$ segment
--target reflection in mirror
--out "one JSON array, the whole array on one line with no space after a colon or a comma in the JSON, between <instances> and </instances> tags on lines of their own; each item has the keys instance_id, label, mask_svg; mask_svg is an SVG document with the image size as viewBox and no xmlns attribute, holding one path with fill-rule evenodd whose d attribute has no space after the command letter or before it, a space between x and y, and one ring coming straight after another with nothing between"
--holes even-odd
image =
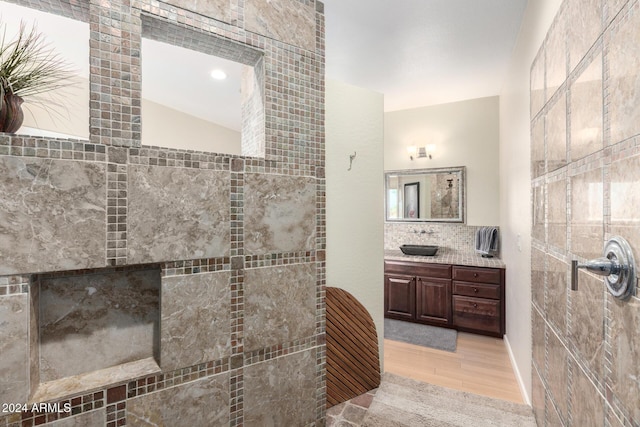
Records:
<instances>
[{"instance_id":1,"label":"reflection in mirror","mask_svg":"<svg viewBox=\"0 0 640 427\"><path fill-rule=\"evenodd\" d=\"M245 46L173 23L165 22L143 14L141 59L142 69L142 116L141 137L143 145L240 155L264 156L264 109L262 81L262 54ZM226 77L221 79L212 75L213 70L222 71Z\"/></svg>"},{"instance_id":2,"label":"reflection in mirror","mask_svg":"<svg viewBox=\"0 0 640 427\"><path fill-rule=\"evenodd\" d=\"M5 42L12 40L19 30L21 22L25 23L28 30L35 24L36 31L42 34L47 45L51 49L74 70L76 75L72 79L72 85L34 96L24 98L23 108L24 118L22 127L15 133L25 135L80 139L89 139L89 47L90 29L87 23L10 3L0 1L0 20L6 27L5 33L0 35L5 37Z\"/></svg>"},{"instance_id":3,"label":"reflection in mirror","mask_svg":"<svg viewBox=\"0 0 640 427\"><path fill-rule=\"evenodd\" d=\"M425 222L465 222L465 167L460 167L448 168L393 171L385 173L386 221Z\"/></svg>"}]
</instances>

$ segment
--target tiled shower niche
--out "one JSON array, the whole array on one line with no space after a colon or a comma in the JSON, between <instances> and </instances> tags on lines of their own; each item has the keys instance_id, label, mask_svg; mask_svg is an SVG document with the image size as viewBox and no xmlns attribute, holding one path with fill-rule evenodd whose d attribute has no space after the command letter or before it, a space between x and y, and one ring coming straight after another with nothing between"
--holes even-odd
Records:
<instances>
[{"instance_id":1,"label":"tiled shower niche","mask_svg":"<svg viewBox=\"0 0 640 427\"><path fill-rule=\"evenodd\" d=\"M30 287L31 306L34 311L30 326L32 336L30 352L33 356L30 372L32 387L30 400L39 402L61 397L70 392L76 393L93 389L128 378L129 373L134 371L141 375L160 371L160 267L151 265L118 269L105 269L85 272L81 271L34 275Z\"/></svg>"}]
</instances>

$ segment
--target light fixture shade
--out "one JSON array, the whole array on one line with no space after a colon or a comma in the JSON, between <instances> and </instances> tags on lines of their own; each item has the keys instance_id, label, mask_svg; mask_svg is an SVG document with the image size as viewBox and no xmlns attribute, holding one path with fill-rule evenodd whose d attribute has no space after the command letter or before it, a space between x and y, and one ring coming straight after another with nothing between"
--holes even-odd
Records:
<instances>
[{"instance_id":1,"label":"light fixture shade","mask_svg":"<svg viewBox=\"0 0 640 427\"><path fill-rule=\"evenodd\" d=\"M432 154L435 149L435 144L430 144L425 146L420 147L412 146L407 147L408 152L411 160L414 160L414 158L427 158L432 159Z\"/></svg>"}]
</instances>

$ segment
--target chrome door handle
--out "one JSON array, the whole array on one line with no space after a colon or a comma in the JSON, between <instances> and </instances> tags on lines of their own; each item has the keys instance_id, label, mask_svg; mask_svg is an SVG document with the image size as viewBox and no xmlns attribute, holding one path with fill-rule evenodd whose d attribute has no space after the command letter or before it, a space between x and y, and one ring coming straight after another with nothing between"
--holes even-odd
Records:
<instances>
[{"instance_id":1,"label":"chrome door handle","mask_svg":"<svg viewBox=\"0 0 640 427\"><path fill-rule=\"evenodd\" d=\"M605 276L605 282L610 293L617 298L622 299L626 299L634 293L637 282L636 277L636 266L634 257L630 246L624 238L617 236L610 239L605 245L603 252L603 257L591 260L583 264L579 264L577 260L572 260L571 277L571 291L578 291L578 269L583 268L597 275Z\"/></svg>"},{"instance_id":2,"label":"chrome door handle","mask_svg":"<svg viewBox=\"0 0 640 427\"><path fill-rule=\"evenodd\" d=\"M577 264L576 268L583 268L595 274L603 276L608 276L612 274L618 274L622 271L623 267L616 261L608 258L603 257L591 260L584 264L578 264L577 261L572 261L572 269L575 262Z\"/></svg>"}]
</instances>

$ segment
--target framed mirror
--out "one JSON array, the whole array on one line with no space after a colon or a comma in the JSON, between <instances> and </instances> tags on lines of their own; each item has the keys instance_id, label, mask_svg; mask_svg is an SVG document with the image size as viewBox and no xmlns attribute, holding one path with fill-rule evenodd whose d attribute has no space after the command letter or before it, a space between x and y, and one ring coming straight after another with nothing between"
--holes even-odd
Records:
<instances>
[{"instance_id":1,"label":"framed mirror","mask_svg":"<svg viewBox=\"0 0 640 427\"><path fill-rule=\"evenodd\" d=\"M459 167L389 171L385 173L385 221L412 222L441 222L464 223L466 202L465 167Z\"/></svg>"}]
</instances>

